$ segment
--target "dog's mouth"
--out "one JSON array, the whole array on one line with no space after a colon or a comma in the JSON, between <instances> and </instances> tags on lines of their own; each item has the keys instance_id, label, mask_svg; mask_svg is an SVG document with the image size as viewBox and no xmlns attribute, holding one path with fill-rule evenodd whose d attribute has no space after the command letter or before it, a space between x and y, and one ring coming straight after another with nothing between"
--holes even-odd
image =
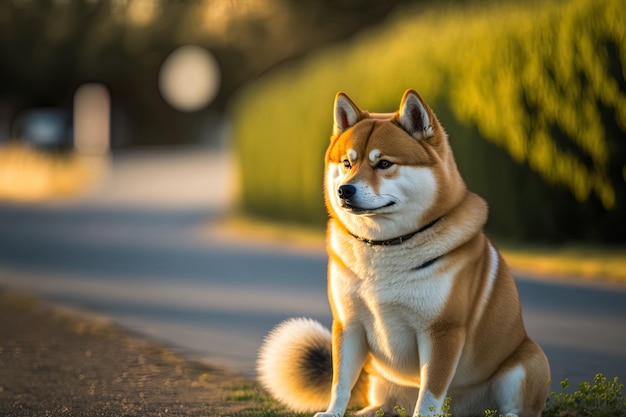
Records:
<instances>
[{"instance_id":1,"label":"dog's mouth","mask_svg":"<svg viewBox=\"0 0 626 417\"><path fill-rule=\"evenodd\" d=\"M350 203L349 201L343 201L341 207L345 210L357 215L375 214L383 210L396 204L394 201L392 201L382 206L374 208L366 208L360 207Z\"/></svg>"}]
</instances>

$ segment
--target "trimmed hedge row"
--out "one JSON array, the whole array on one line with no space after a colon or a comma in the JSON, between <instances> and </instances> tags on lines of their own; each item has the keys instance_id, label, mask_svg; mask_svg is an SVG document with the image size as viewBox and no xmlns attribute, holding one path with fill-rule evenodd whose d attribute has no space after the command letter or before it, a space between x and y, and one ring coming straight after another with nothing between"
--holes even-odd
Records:
<instances>
[{"instance_id":1,"label":"trimmed hedge row","mask_svg":"<svg viewBox=\"0 0 626 417\"><path fill-rule=\"evenodd\" d=\"M430 103L449 133L459 167L471 189L485 197L492 207L488 230L502 237L519 240L589 239L602 242L626 241L626 29L626 10L618 0L570 0L515 4L507 2L457 6L403 9L387 23L348 42L324 50L305 59L271 73L244 89L232 103L235 149L241 165L242 209L254 215L293 222L323 224L326 217L322 197L323 157L332 126L332 104L336 91L344 91L363 109L375 111L396 111L403 91L414 87Z\"/></svg>"}]
</instances>

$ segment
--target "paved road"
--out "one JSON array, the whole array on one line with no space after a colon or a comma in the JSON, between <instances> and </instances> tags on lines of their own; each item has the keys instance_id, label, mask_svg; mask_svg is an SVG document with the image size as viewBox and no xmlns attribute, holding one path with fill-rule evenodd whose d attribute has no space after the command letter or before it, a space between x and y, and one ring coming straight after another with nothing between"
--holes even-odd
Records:
<instances>
[{"instance_id":1,"label":"paved road","mask_svg":"<svg viewBox=\"0 0 626 417\"><path fill-rule=\"evenodd\" d=\"M226 158L203 149L141 152L119 155L112 159L110 177L94 192L76 200L36 205L0 205L0 285L24 289L66 305L109 317L121 325L171 344L197 358L231 367L249 376L254 375L254 357L263 337L275 324L288 317L308 315L330 325L330 314L325 291L326 258L322 246L304 247L246 240L215 232L232 204L233 164ZM568 376L573 383L592 379L596 371L626 379L626 287L598 286L549 282L518 277L518 283L529 333L545 348L551 362L554 382Z\"/></svg>"}]
</instances>

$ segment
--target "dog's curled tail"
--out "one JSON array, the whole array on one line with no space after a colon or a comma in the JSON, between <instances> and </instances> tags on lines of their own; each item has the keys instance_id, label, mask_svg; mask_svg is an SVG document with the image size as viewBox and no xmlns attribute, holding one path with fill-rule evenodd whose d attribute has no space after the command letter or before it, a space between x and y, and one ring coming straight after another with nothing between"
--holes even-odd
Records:
<instances>
[{"instance_id":1,"label":"dog's curled tail","mask_svg":"<svg viewBox=\"0 0 626 417\"><path fill-rule=\"evenodd\" d=\"M331 335L329 330L315 320L303 318L293 318L283 322L273 329L265 339L259 353L257 365L259 380L265 389L275 398L295 411L301 412L320 411L325 409L329 405L332 379Z\"/></svg>"}]
</instances>

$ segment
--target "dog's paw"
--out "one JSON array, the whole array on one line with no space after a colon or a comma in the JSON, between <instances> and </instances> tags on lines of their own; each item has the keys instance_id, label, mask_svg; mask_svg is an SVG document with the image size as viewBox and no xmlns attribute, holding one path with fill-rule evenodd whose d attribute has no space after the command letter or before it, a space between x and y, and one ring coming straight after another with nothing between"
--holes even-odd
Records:
<instances>
[{"instance_id":1,"label":"dog's paw","mask_svg":"<svg viewBox=\"0 0 626 417\"><path fill-rule=\"evenodd\" d=\"M319 412L315 414L314 417L343 417L338 414L331 413L325 412Z\"/></svg>"}]
</instances>

